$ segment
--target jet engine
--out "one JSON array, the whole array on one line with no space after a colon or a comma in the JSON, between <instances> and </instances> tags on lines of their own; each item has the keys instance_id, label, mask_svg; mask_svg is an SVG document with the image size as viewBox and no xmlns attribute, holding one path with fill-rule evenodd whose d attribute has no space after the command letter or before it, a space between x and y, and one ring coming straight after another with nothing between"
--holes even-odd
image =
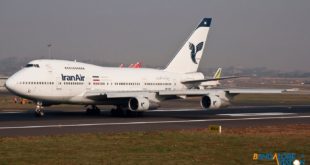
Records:
<instances>
[{"instance_id":1,"label":"jet engine","mask_svg":"<svg viewBox=\"0 0 310 165\"><path fill-rule=\"evenodd\" d=\"M159 105L155 103L148 101L150 100L144 97L136 97L134 98L130 98L128 102L128 106L129 110L134 111L146 111L151 109L155 109L159 107Z\"/></svg>"},{"instance_id":2,"label":"jet engine","mask_svg":"<svg viewBox=\"0 0 310 165\"><path fill-rule=\"evenodd\" d=\"M200 103L202 108L205 109L217 109L226 107L230 105L229 99L226 97L221 97L218 95L206 95L202 97Z\"/></svg>"}]
</instances>

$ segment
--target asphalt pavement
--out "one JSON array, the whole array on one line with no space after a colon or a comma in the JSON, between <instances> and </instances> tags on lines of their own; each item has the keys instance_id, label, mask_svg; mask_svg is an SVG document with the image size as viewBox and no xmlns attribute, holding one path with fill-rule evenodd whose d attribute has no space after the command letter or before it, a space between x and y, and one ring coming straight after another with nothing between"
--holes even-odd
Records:
<instances>
[{"instance_id":1,"label":"asphalt pavement","mask_svg":"<svg viewBox=\"0 0 310 165\"><path fill-rule=\"evenodd\" d=\"M74 134L79 133L112 133L119 132L142 131L167 130L176 130L189 129L206 128L210 125L220 125L224 128L257 126L276 125L299 124L310 124L310 106L306 105L304 106L257 106L233 107L225 109L204 111L200 109L179 109L155 110L146 112L142 115L134 113L128 116L112 116L109 111L103 111L98 115L87 115L83 109L70 109L66 108L62 109L46 109L44 117L39 118L35 117L32 110L4 109L0 109L0 136L26 136L49 135Z\"/></svg>"}]
</instances>

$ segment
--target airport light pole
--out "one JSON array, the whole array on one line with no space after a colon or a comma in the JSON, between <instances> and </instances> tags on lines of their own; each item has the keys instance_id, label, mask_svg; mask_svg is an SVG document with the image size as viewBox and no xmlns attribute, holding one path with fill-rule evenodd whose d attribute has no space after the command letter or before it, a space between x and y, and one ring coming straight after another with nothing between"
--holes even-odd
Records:
<instances>
[{"instance_id":1,"label":"airport light pole","mask_svg":"<svg viewBox=\"0 0 310 165\"><path fill-rule=\"evenodd\" d=\"M52 54L51 50L52 44L48 44L47 46L48 46L49 55L49 59L52 59Z\"/></svg>"}]
</instances>

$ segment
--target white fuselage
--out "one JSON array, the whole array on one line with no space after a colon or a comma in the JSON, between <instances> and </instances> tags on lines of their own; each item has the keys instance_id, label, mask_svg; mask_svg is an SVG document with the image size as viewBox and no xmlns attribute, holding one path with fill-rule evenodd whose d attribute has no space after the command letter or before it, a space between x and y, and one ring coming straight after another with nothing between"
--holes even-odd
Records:
<instances>
[{"instance_id":1,"label":"white fuselage","mask_svg":"<svg viewBox=\"0 0 310 165\"><path fill-rule=\"evenodd\" d=\"M34 60L25 67L10 77L6 83L6 86L14 93L20 96L33 100L54 103L92 104L99 104L103 103L102 100L98 102L88 99L84 95L86 91L118 91L122 92L129 91L142 91L154 93L165 90L181 90L191 88L181 83L182 80L192 80L204 78L201 73L187 74L173 73L157 69L139 68L141 69L131 68L103 67L79 62L60 60ZM148 98L152 101L156 102L160 101L155 98Z\"/></svg>"}]
</instances>

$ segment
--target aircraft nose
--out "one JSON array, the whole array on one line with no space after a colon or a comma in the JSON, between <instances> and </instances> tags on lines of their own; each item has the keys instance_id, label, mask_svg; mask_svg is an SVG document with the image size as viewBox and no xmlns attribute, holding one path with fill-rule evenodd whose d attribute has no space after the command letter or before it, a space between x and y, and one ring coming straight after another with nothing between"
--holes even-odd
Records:
<instances>
[{"instance_id":1,"label":"aircraft nose","mask_svg":"<svg viewBox=\"0 0 310 165\"><path fill-rule=\"evenodd\" d=\"M5 87L10 91L14 92L15 90L16 83L14 79L15 78L8 78L6 82L5 83Z\"/></svg>"}]
</instances>

